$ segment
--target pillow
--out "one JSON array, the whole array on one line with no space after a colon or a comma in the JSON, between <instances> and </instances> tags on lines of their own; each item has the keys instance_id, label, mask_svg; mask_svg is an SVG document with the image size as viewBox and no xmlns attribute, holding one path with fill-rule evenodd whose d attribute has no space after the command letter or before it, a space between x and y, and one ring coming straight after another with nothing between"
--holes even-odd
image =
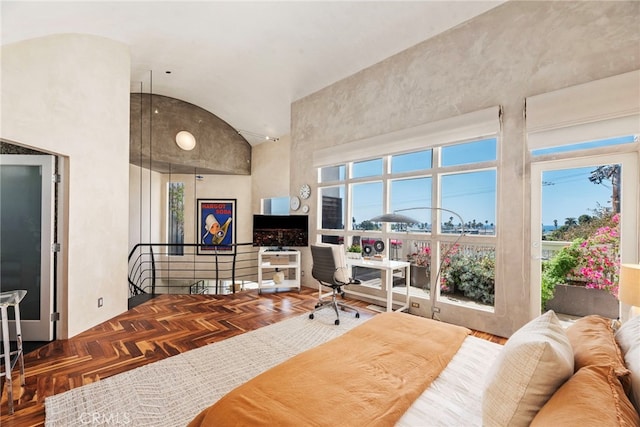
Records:
<instances>
[{"instance_id":1,"label":"pillow","mask_svg":"<svg viewBox=\"0 0 640 427\"><path fill-rule=\"evenodd\" d=\"M574 360L572 348L561 324L553 311L549 311L524 325L511 336L488 371L482 401L483 426L528 426L536 414L553 394L574 372Z\"/></svg>"},{"instance_id":2,"label":"pillow","mask_svg":"<svg viewBox=\"0 0 640 427\"><path fill-rule=\"evenodd\" d=\"M622 386L612 366L593 366L582 367L566 382L562 385L545 405L541 409L531 423L531 427L542 426L640 426L640 417L625 394Z\"/></svg>"},{"instance_id":3,"label":"pillow","mask_svg":"<svg viewBox=\"0 0 640 427\"><path fill-rule=\"evenodd\" d=\"M619 345L622 351L626 366L630 371L630 376L632 393L630 396L637 411L640 413L640 316L636 316L623 323L616 333L615 338Z\"/></svg>"},{"instance_id":4,"label":"pillow","mask_svg":"<svg viewBox=\"0 0 640 427\"><path fill-rule=\"evenodd\" d=\"M337 282L344 283L348 283L350 280L350 273L349 269L346 264L346 255L344 244L340 244L318 243L317 246L322 246L331 247L335 266L336 266L336 270L334 274L334 278Z\"/></svg>"},{"instance_id":5,"label":"pillow","mask_svg":"<svg viewBox=\"0 0 640 427\"><path fill-rule=\"evenodd\" d=\"M616 341L614 337L614 333L611 327L609 319L595 315L591 315L576 320L574 323L567 328L566 332L573 349L574 357L574 368L576 372L582 367L595 365L602 366L611 366L619 377L628 376L629 372L625 365L624 359Z\"/></svg>"},{"instance_id":6,"label":"pillow","mask_svg":"<svg viewBox=\"0 0 640 427\"><path fill-rule=\"evenodd\" d=\"M640 316L635 316L623 323L615 334L615 339L622 351L623 355L633 348L640 346Z\"/></svg>"}]
</instances>

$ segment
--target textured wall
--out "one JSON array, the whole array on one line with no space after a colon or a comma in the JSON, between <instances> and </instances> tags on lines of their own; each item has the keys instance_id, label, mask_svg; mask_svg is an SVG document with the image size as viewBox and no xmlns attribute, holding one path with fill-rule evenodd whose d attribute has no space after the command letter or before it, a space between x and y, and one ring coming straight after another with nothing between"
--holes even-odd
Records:
<instances>
[{"instance_id":1,"label":"textured wall","mask_svg":"<svg viewBox=\"0 0 640 427\"><path fill-rule=\"evenodd\" d=\"M466 310L447 305L443 310L441 319L508 336L532 316L524 307L530 307L529 276L530 237L529 160L525 145L524 112L525 97L634 70L640 68L640 2L536 2L510 1L464 24L379 63L296 102L292 106L291 186L295 188L304 182L318 181L311 163L312 151L360 139L391 132L497 105L504 106L503 132L499 150L498 215L497 222L500 226L497 251L496 292L495 314ZM304 256L305 269L310 269L310 256Z\"/></svg>"},{"instance_id":2,"label":"textured wall","mask_svg":"<svg viewBox=\"0 0 640 427\"><path fill-rule=\"evenodd\" d=\"M79 35L57 35L2 46L2 110L1 137L25 146L61 156L65 169L62 186L68 206L65 217L61 219L62 256L68 263L63 262L58 297L62 328L60 338L74 335L127 310L127 262L129 182L129 100L130 58L128 48L123 44L95 36ZM104 307L97 308L97 297L104 297Z\"/></svg>"},{"instance_id":3,"label":"textured wall","mask_svg":"<svg viewBox=\"0 0 640 427\"><path fill-rule=\"evenodd\" d=\"M199 107L177 99L164 96L135 93L131 95L130 126L130 163L163 173L187 173L249 175L251 171L251 145L229 125L218 117ZM190 151L180 150L175 141L175 135L182 130L187 130L196 137L196 147ZM150 145L149 131L152 136Z\"/></svg>"},{"instance_id":4,"label":"textured wall","mask_svg":"<svg viewBox=\"0 0 640 427\"><path fill-rule=\"evenodd\" d=\"M265 198L284 197L289 197L289 181L290 176L289 163L291 144L291 138L287 135L276 141L265 142L253 147L252 160L252 208L254 213L261 213L261 200Z\"/></svg>"}]
</instances>

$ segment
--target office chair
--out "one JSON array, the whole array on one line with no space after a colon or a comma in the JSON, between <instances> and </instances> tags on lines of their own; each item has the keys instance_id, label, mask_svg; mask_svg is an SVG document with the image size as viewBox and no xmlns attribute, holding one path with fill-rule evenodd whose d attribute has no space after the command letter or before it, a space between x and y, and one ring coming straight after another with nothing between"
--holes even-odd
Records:
<instances>
[{"instance_id":1,"label":"office chair","mask_svg":"<svg viewBox=\"0 0 640 427\"><path fill-rule=\"evenodd\" d=\"M316 279L323 286L332 288L332 296L331 300L321 300L317 303L313 312L308 315L310 319L314 319L314 313L328 306L332 306L336 313L335 326L340 324L338 307L352 310L356 312L355 317L359 319L360 315L356 308L337 301L338 293L344 297L342 286L353 284L359 284L361 281L352 279L348 275L348 270L346 266L344 249L343 245L311 245L311 249L313 265L312 270L312 277Z\"/></svg>"}]
</instances>

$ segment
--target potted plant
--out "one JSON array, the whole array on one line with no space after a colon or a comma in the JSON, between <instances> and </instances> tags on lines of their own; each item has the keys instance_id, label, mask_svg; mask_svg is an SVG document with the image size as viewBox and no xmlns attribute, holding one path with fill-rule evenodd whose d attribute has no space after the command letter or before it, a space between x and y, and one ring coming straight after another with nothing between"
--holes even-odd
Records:
<instances>
[{"instance_id":1,"label":"potted plant","mask_svg":"<svg viewBox=\"0 0 640 427\"><path fill-rule=\"evenodd\" d=\"M426 246L417 250L407 256L407 261L411 263L411 286L419 287L426 290L430 288L429 284L430 280L430 273L431 251L430 247Z\"/></svg>"},{"instance_id":2,"label":"potted plant","mask_svg":"<svg viewBox=\"0 0 640 427\"><path fill-rule=\"evenodd\" d=\"M361 258L362 248L361 246L357 244L353 244L347 248L347 258L353 259L357 259Z\"/></svg>"}]
</instances>

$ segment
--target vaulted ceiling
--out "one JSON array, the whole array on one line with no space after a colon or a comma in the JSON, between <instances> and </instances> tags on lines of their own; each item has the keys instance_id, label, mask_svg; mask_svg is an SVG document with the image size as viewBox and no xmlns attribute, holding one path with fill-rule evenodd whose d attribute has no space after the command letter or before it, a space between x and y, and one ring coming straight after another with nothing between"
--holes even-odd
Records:
<instances>
[{"instance_id":1,"label":"vaulted ceiling","mask_svg":"<svg viewBox=\"0 0 640 427\"><path fill-rule=\"evenodd\" d=\"M121 41L130 46L132 62L132 92L150 92L183 100L208 110L240 131L252 145L264 141L264 136L278 137L290 133L290 103L498 6L504 1L383 1L375 2L347 1L278 1L208 1L191 2L173 1L108 2L104 1L45 2L1 1L1 44L59 33L88 33Z\"/></svg>"}]
</instances>

